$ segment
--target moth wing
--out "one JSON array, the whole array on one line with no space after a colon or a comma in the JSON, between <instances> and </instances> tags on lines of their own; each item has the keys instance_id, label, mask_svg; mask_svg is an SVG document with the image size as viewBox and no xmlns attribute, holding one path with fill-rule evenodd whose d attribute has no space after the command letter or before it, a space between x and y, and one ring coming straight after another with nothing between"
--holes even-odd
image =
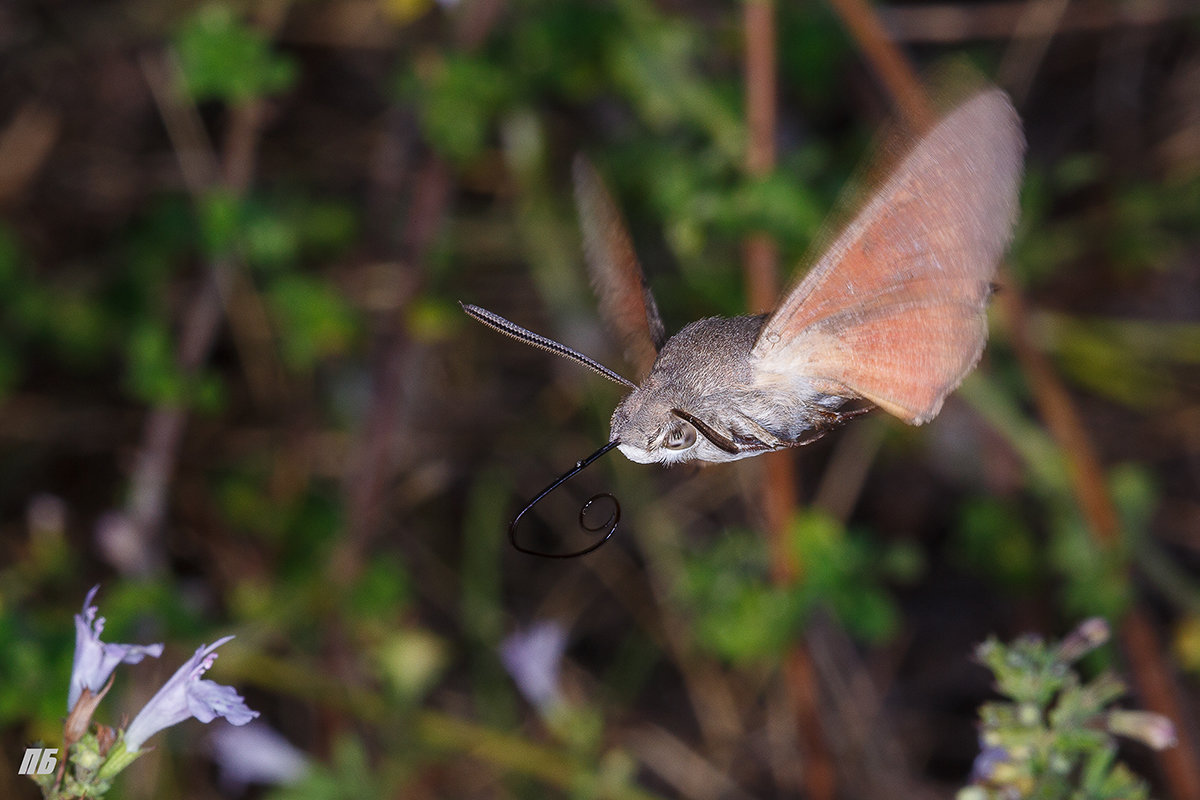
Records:
<instances>
[{"instance_id":1,"label":"moth wing","mask_svg":"<svg viewBox=\"0 0 1200 800\"><path fill-rule=\"evenodd\" d=\"M573 168L575 194L583 237L585 257L591 281L597 296L602 317L618 338L639 380L647 375L666 339L665 329L652 293L645 279L621 215L595 168L583 156L576 156Z\"/></svg>"},{"instance_id":2,"label":"moth wing","mask_svg":"<svg viewBox=\"0 0 1200 800\"><path fill-rule=\"evenodd\" d=\"M921 137L869 202L767 320L753 347L756 381L762 383L845 388L910 424L921 424L935 417L946 397L978 361L987 336L985 308L996 268L1010 239L1015 220L1024 141L1017 115L1004 92L993 88L968 99Z\"/></svg>"}]
</instances>

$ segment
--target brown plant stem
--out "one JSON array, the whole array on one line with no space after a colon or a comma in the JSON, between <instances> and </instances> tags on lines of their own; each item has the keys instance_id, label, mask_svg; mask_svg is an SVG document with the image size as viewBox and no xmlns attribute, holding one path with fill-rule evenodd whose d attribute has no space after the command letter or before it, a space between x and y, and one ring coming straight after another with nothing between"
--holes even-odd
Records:
<instances>
[{"instance_id":1,"label":"brown plant stem","mask_svg":"<svg viewBox=\"0 0 1200 800\"><path fill-rule=\"evenodd\" d=\"M184 181L193 199L198 199L217 185L239 198L246 193L254 175L263 111L262 101L256 100L232 108L222 159L218 161L194 107L180 94L178 70L169 54L161 58L144 57L140 64L173 146ZM178 370L185 377L195 376L210 354L223 318L230 317L251 388L261 401L278 395L279 371L269 345L270 337L264 311L254 292L246 292L236 305L231 299L239 270L231 257L214 258L184 314L176 358ZM126 511L137 546L128 547L141 555L137 562L124 565L142 575L160 568L165 559L165 548L160 536L167 509L167 497L186 427L188 410L182 406L163 404L150 410L131 472ZM269 0L256 7L257 22L265 31L274 32L283 22L291 0ZM253 364L267 364L267 370L253 370ZM268 375L262 381L255 378L264 372Z\"/></svg>"},{"instance_id":2,"label":"brown plant stem","mask_svg":"<svg viewBox=\"0 0 1200 800\"><path fill-rule=\"evenodd\" d=\"M1009 280L998 294L998 304L1015 353L1029 381L1041 416L1066 457L1073 492L1097 546L1108 549L1119 545L1120 533L1119 516L1110 494L1099 457L1068 392L1045 355L1035 347L1029 335L1028 317L1023 299ZM1118 635L1129 662L1135 688L1148 709L1172 719L1184 708L1173 676L1163 658L1161 644L1144 607L1135 600L1120 625ZM1172 797L1181 800L1200 797L1200 766L1196 759L1196 743L1187 720L1176 720L1177 745L1157 753Z\"/></svg>"},{"instance_id":3,"label":"brown plant stem","mask_svg":"<svg viewBox=\"0 0 1200 800\"><path fill-rule=\"evenodd\" d=\"M1033 0L1028 3L1017 24L1017 28L997 71L999 82L1007 88L1016 103L1020 106L1027 97L1036 75L1055 35L1061 28L1062 20L1071 0Z\"/></svg>"},{"instance_id":4,"label":"brown plant stem","mask_svg":"<svg viewBox=\"0 0 1200 800\"><path fill-rule=\"evenodd\" d=\"M61 114L32 99L24 103L0 130L0 210L8 211L24 194L28 187L49 158L62 132Z\"/></svg>"},{"instance_id":5,"label":"brown plant stem","mask_svg":"<svg viewBox=\"0 0 1200 800\"><path fill-rule=\"evenodd\" d=\"M453 184L450 166L431 150L413 172L406 226L395 263L397 268L395 300L375 332L375 354L370 405L348 468L345 489L347 508L346 536L331 563L331 573L339 583L352 581L362 568L364 553L377 531L387 488L395 474L398 423L408 358L409 345L404 314L408 299L418 290L425 260L444 219L452 196ZM507 5L505 0L483 0L465 6L454 31L454 48L470 53L482 46ZM389 158L384 163L399 163L404 159ZM394 176L381 176L384 181L399 180Z\"/></svg>"},{"instance_id":6,"label":"brown plant stem","mask_svg":"<svg viewBox=\"0 0 1200 800\"><path fill-rule=\"evenodd\" d=\"M232 110L223 160L219 163L193 107L178 93L178 75L171 60L145 57L140 64L171 140L185 184L195 200L218 185L237 196L244 194L250 183L259 139L261 108L256 100ZM167 497L186 426L188 411L183 406L163 404L152 409L147 417L131 474L126 510L140 555L138 562L125 565L142 575L160 567L165 559L164 548L159 536L166 515ZM228 300L237 267L230 258L216 257L212 262L184 314L176 357L177 368L184 377L195 376L210 354L222 321L232 305ZM256 347L242 348L243 355L260 350Z\"/></svg>"},{"instance_id":7,"label":"brown plant stem","mask_svg":"<svg viewBox=\"0 0 1200 800\"><path fill-rule=\"evenodd\" d=\"M750 0L744 4L746 121L747 127L746 171L751 178L765 178L775 167L776 89L776 29L774 0ZM785 657L783 673L793 710L804 762L802 778L806 795L813 800L833 800L837 791L832 757L822 732L817 678L805 643L797 643ZM795 465L790 454L782 453L765 457L765 483L761 500L770 547L773 580L780 585L790 585L802 575L804 565L798 563L788 543L788 531L797 506ZM779 292L778 255L774 241L765 233L752 233L744 243L744 271L749 304L754 312L768 311L777 305Z\"/></svg>"},{"instance_id":8,"label":"brown plant stem","mask_svg":"<svg viewBox=\"0 0 1200 800\"><path fill-rule=\"evenodd\" d=\"M882 24L894 41L914 43L958 43L984 39L1013 40L1042 37L1043 31L1023 24L1031 5L1028 0L996 0L969 4L953 2L886 7L878 11ZM1137 3L1113 3L1108 0L1074 0L1065 11L1056 29L1062 33L1105 32L1112 29L1153 26L1193 17L1196 9L1194 0L1160 0Z\"/></svg>"},{"instance_id":9,"label":"brown plant stem","mask_svg":"<svg viewBox=\"0 0 1200 800\"><path fill-rule=\"evenodd\" d=\"M408 344L404 314L408 299L417 291L422 266L446 212L452 188L449 166L439 157L431 152L413 175L413 185L400 255L396 262L398 288L395 301L376 335L376 356L372 379L371 401L347 476L346 489L347 513L347 533L332 564L332 573L339 582L351 582L361 570L363 556L378 526L386 490L393 476L397 445L395 432L402 404Z\"/></svg>"},{"instance_id":10,"label":"brown plant stem","mask_svg":"<svg viewBox=\"0 0 1200 800\"><path fill-rule=\"evenodd\" d=\"M1029 334L1029 324L1025 303L1009 277L1001 278L1003 287L995 298L1012 347L1034 391L1034 398L1040 413L1055 439L1066 454L1071 486L1094 537L1101 546L1110 547L1116 543L1120 534L1118 516L1107 490L1104 474L1096 451L1065 387L1058 379L1053 367L1043 353L1036 348Z\"/></svg>"},{"instance_id":11,"label":"brown plant stem","mask_svg":"<svg viewBox=\"0 0 1200 800\"><path fill-rule=\"evenodd\" d=\"M1046 426L1066 457L1071 474L1072 490L1098 548L1114 546L1119 536L1119 519L1105 481L1103 468L1071 397L1044 354L1037 350L1029 337L1023 297L1010 280L999 294L1000 315ZM914 70L893 42L887 38L877 17L864 0L829 0L891 92L900 111L917 130L928 126L929 105ZM1129 660L1136 688L1148 709L1172 718L1184 707L1163 657L1157 638L1143 608L1136 601L1121 624L1120 637ZM1200 771L1195 744L1186 724L1178 724L1178 745L1158 754L1171 795L1179 800L1200 797Z\"/></svg>"},{"instance_id":12,"label":"brown plant stem","mask_svg":"<svg viewBox=\"0 0 1200 800\"><path fill-rule=\"evenodd\" d=\"M889 37L877 15L865 0L829 0L830 4L857 43L893 99L905 120L916 131L924 130L931 126L933 117L930 104L920 81L908 60Z\"/></svg>"}]
</instances>

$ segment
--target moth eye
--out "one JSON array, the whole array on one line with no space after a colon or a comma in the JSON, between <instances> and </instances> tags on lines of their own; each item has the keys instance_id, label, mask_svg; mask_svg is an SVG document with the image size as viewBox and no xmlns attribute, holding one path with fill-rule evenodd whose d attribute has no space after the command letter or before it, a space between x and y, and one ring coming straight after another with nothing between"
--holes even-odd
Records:
<instances>
[{"instance_id":1,"label":"moth eye","mask_svg":"<svg viewBox=\"0 0 1200 800\"><path fill-rule=\"evenodd\" d=\"M696 441L696 431L693 426L685 422L677 422L670 429L663 445L670 450L684 450L694 445Z\"/></svg>"}]
</instances>

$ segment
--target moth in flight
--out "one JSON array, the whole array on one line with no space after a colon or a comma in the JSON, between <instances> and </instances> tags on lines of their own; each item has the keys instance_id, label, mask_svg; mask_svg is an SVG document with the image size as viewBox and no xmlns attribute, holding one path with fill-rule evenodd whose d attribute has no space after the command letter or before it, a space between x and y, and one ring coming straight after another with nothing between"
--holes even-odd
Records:
<instances>
[{"instance_id":1,"label":"moth in flight","mask_svg":"<svg viewBox=\"0 0 1200 800\"><path fill-rule=\"evenodd\" d=\"M724 462L807 444L875 406L913 426L930 421L980 358L987 336L986 309L996 269L1009 243L1016 218L1024 142L1019 119L1006 94L992 87L969 97L916 139L862 208L770 314L695 320L669 338L620 214L596 171L582 158L574 163L574 182L588 268L604 319L620 338L639 382L634 382L569 347L529 331L485 309L464 303L464 312L497 331L575 361L630 389L613 412L609 443L554 482L520 512L509 527L516 547L516 527L524 514L547 494L614 447L637 463ZM614 499L614 512L602 527L604 538L579 552L537 554L572 556L595 549L614 533L620 510Z\"/></svg>"}]
</instances>

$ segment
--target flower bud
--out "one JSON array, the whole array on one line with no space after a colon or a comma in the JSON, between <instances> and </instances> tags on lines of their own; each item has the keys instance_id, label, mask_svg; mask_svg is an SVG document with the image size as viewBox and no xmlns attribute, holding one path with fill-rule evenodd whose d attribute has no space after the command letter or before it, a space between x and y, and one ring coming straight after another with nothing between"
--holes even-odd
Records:
<instances>
[{"instance_id":1,"label":"flower bud","mask_svg":"<svg viewBox=\"0 0 1200 800\"><path fill-rule=\"evenodd\" d=\"M1106 726L1111 733L1140 741L1157 751L1176 745L1176 735L1173 723L1166 717L1152 712L1123 710L1109 712L1106 718Z\"/></svg>"},{"instance_id":2,"label":"flower bud","mask_svg":"<svg viewBox=\"0 0 1200 800\"><path fill-rule=\"evenodd\" d=\"M1062 640L1058 652L1059 659L1066 663L1073 663L1091 651L1107 642L1111 635L1111 630L1107 621L1100 617L1092 617L1083 622Z\"/></svg>"},{"instance_id":3,"label":"flower bud","mask_svg":"<svg viewBox=\"0 0 1200 800\"><path fill-rule=\"evenodd\" d=\"M85 736L96 708L113 684L113 677L110 677L104 687L97 693L88 688L82 689L78 699L68 715L64 725L64 744L67 749Z\"/></svg>"}]
</instances>

